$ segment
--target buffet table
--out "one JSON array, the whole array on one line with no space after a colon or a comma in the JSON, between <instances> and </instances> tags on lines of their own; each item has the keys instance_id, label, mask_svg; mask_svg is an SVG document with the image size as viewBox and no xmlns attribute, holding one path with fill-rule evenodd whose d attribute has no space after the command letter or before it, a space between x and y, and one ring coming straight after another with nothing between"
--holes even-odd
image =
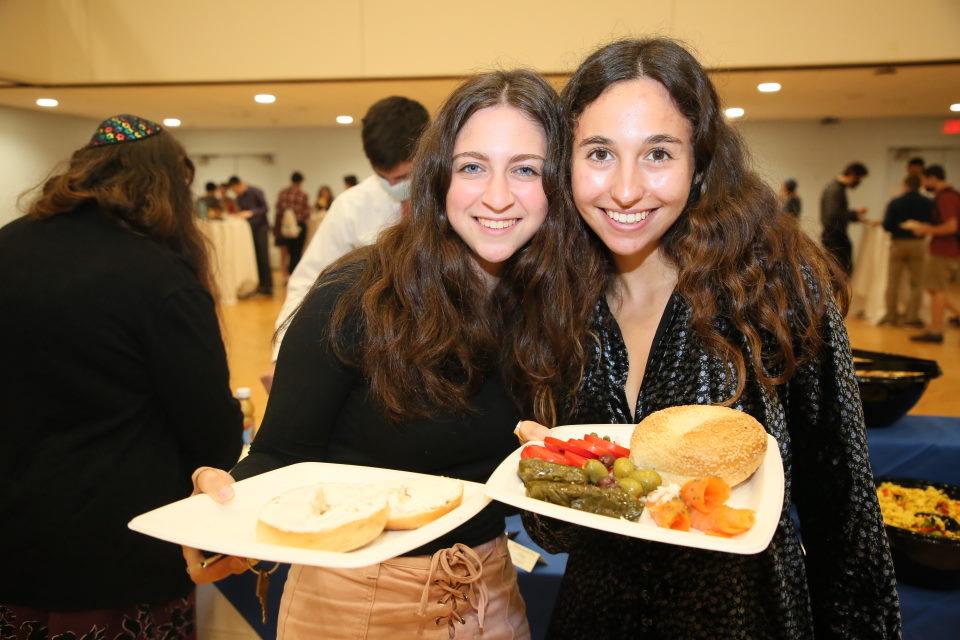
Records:
<instances>
[{"instance_id":1,"label":"buffet table","mask_svg":"<svg viewBox=\"0 0 960 640\"><path fill-rule=\"evenodd\" d=\"M960 484L960 418L924 416L907 416L887 428L868 430L871 461L875 475L923 478L932 481ZM960 624L960 590L938 591L901 584L899 588L905 640L955 640ZM507 522L507 532L518 542L541 552L544 562L539 564L529 573L518 569L518 581L527 606L533 639L545 639L547 627L566 564L566 554L549 555L530 540L523 528L519 516L511 516ZM221 581L214 587L207 585L205 589L216 590L240 612L251 628L251 637L275 638L277 613L287 567L282 567L272 576L269 603L269 619L267 625L261 622L259 605L255 597L255 577L250 572ZM200 622L200 640L211 640ZM201 605L198 597L198 611L202 617Z\"/></svg>"},{"instance_id":2,"label":"buffet table","mask_svg":"<svg viewBox=\"0 0 960 640\"><path fill-rule=\"evenodd\" d=\"M256 289L259 283L252 233L248 222L241 218L227 216L218 220L197 220L198 225L212 245L211 266L214 279L218 289L221 303L228 305L236 304L238 297Z\"/></svg>"}]
</instances>

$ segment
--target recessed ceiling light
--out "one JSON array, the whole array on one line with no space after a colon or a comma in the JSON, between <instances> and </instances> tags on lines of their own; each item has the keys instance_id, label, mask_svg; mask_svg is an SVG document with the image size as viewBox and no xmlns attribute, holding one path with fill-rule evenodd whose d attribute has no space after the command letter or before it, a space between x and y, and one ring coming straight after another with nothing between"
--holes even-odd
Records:
<instances>
[{"instance_id":1,"label":"recessed ceiling light","mask_svg":"<svg viewBox=\"0 0 960 640\"><path fill-rule=\"evenodd\" d=\"M951 105L950 106L950 110L954 112L960 112L960 103L955 103Z\"/></svg>"},{"instance_id":2,"label":"recessed ceiling light","mask_svg":"<svg viewBox=\"0 0 960 640\"><path fill-rule=\"evenodd\" d=\"M271 94L258 94L253 98L257 103L266 104L270 104L276 102L276 97Z\"/></svg>"},{"instance_id":3,"label":"recessed ceiling light","mask_svg":"<svg viewBox=\"0 0 960 640\"><path fill-rule=\"evenodd\" d=\"M737 118L742 117L745 113L743 108L736 107L726 108L725 113L728 118Z\"/></svg>"},{"instance_id":4,"label":"recessed ceiling light","mask_svg":"<svg viewBox=\"0 0 960 640\"><path fill-rule=\"evenodd\" d=\"M765 82L757 85L758 91L766 93L771 93L780 91L782 87L780 83L774 82Z\"/></svg>"},{"instance_id":5,"label":"recessed ceiling light","mask_svg":"<svg viewBox=\"0 0 960 640\"><path fill-rule=\"evenodd\" d=\"M346 115L338 115L336 118L336 122L339 124L352 124L354 120L352 116Z\"/></svg>"},{"instance_id":6,"label":"recessed ceiling light","mask_svg":"<svg viewBox=\"0 0 960 640\"><path fill-rule=\"evenodd\" d=\"M177 127L181 125L181 120L177 118L165 118L163 121L163 125L171 127Z\"/></svg>"},{"instance_id":7,"label":"recessed ceiling light","mask_svg":"<svg viewBox=\"0 0 960 640\"><path fill-rule=\"evenodd\" d=\"M36 100L36 105L43 107L55 107L59 104L58 100L51 98L40 98Z\"/></svg>"}]
</instances>

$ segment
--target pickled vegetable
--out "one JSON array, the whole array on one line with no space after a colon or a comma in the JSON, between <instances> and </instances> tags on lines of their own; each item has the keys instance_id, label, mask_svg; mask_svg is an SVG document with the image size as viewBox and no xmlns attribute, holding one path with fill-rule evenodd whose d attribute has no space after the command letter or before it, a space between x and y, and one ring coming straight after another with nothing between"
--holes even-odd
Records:
<instances>
[{"instance_id":1,"label":"pickled vegetable","mask_svg":"<svg viewBox=\"0 0 960 640\"><path fill-rule=\"evenodd\" d=\"M662 484L662 479L659 473L652 469L636 469L628 474L628 477L633 479L641 483L643 487L642 492L644 496L658 487Z\"/></svg>"},{"instance_id":2,"label":"pickled vegetable","mask_svg":"<svg viewBox=\"0 0 960 640\"><path fill-rule=\"evenodd\" d=\"M634 498L638 498L644 495L642 483L628 476L625 476L618 479L617 481L621 489Z\"/></svg>"},{"instance_id":3,"label":"pickled vegetable","mask_svg":"<svg viewBox=\"0 0 960 640\"><path fill-rule=\"evenodd\" d=\"M643 504L620 489L602 489L596 486L544 481L533 481L526 485L528 497L592 513L618 518L622 517L631 520L637 520L643 512Z\"/></svg>"},{"instance_id":4,"label":"pickled vegetable","mask_svg":"<svg viewBox=\"0 0 960 640\"><path fill-rule=\"evenodd\" d=\"M620 490L606 490L600 495L587 495L572 501L570 507L579 510L615 518L623 518L634 521L638 520L643 511L643 504L639 501Z\"/></svg>"},{"instance_id":5,"label":"pickled vegetable","mask_svg":"<svg viewBox=\"0 0 960 640\"><path fill-rule=\"evenodd\" d=\"M626 476L636 468L629 458L618 458L614 461L613 468L614 475L618 480L621 478Z\"/></svg>"},{"instance_id":6,"label":"pickled vegetable","mask_svg":"<svg viewBox=\"0 0 960 640\"><path fill-rule=\"evenodd\" d=\"M564 483L587 484L587 475L584 470L576 467L549 462L536 458L525 458L520 460L518 474L525 485L532 481L547 481Z\"/></svg>"},{"instance_id":7,"label":"pickled vegetable","mask_svg":"<svg viewBox=\"0 0 960 640\"><path fill-rule=\"evenodd\" d=\"M589 481L594 484L604 477L608 475L608 470L599 460L593 459L586 461L582 468L586 473Z\"/></svg>"}]
</instances>

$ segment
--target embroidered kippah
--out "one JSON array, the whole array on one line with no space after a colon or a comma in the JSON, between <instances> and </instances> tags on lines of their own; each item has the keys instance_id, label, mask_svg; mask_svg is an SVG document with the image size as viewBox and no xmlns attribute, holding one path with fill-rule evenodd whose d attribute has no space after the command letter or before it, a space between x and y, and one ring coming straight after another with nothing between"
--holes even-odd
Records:
<instances>
[{"instance_id":1,"label":"embroidered kippah","mask_svg":"<svg viewBox=\"0 0 960 640\"><path fill-rule=\"evenodd\" d=\"M110 117L101 123L88 144L93 147L135 141L143 139L157 134L161 129L160 125L134 115L124 114Z\"/></svg>"}]
</instances>

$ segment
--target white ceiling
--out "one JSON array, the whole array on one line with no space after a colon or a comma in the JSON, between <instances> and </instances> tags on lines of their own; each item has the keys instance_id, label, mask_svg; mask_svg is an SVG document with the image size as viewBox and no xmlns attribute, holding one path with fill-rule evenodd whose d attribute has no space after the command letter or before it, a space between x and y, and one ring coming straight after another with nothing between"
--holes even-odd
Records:
<instances>
[{"instance_id":1,"label":"white ceiling","mask_svg":"<svg viewBox=\"0 0 960 640\"><path fill-rule=\"evenodd\" d=\"M99 120L116 113L134 113L157 121L170 116L181 119L183 128L248 128L336 126L333 119L340 114L353 115L355 127L371 103L387 95L403 95L419 100L433 113L461 79L457 78L410 79L202 84L179 84L144 86L61 86L43 87L0 84L0 106L39 110L34 101L40 97L54 97L61 103L53 112ZM715 72L711 74L725 105L743 107L749 120L940 116L946 118L960 116L949 111L949 105L960 102L960 64L935 64L888 67L867 67ZM768 81L781 82L784 90L775 94L760 94L755 85ZM262 105L252 101L255 93L272 93L278 97L274 104ZM560 89L566 81L567 76L554 75L549 78Z\"/></svg>"}]
</instances>

